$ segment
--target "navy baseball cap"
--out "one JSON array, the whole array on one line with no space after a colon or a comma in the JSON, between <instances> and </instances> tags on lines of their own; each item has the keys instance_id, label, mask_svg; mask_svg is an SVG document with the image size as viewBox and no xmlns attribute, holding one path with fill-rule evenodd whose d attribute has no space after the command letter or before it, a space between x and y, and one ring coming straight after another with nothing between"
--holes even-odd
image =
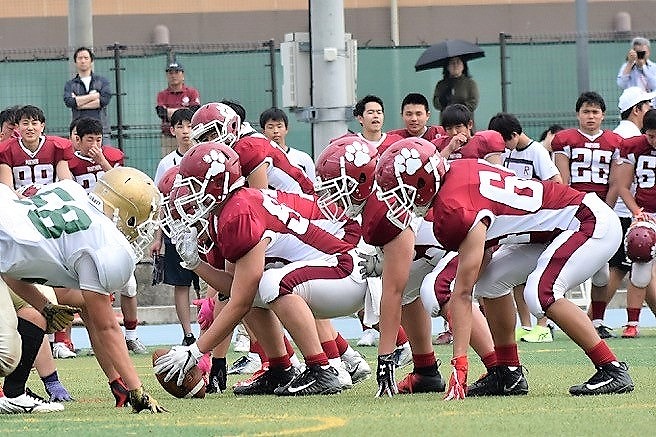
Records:
<instances>
[{"instance_id":1,"label":"navy baseball cap","mask_svg":"<svg viewBox=\"0 0 656 437\"><path fill-rule=\"evenodd\" d=\"M165 71L167 72L172 71L180 71L184 72L184 68L182 64L177 62L171 62L167 67Z\"/></svg>"}]
</instances>

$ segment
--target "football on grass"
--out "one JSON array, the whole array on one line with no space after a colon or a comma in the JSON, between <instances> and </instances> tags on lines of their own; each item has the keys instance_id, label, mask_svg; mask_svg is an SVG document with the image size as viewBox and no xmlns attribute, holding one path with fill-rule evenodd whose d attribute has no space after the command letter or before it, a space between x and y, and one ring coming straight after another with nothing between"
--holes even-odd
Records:
<instances>
[{"instance_id":1,"label":"football on grass","mask_svg":"<svg viewBox=\"0 0 656 437\"><path fill-rule=\"evenodd\" d=\"M162 387L169 393L175 397L180 398L205 398L205 384L201 371L198 366L194 366L186 375L181 386L177 386L177 374L168 382L163 381L167 373L167 371L156 375L156 377ZM155 365L155 361L161 356L165 355L170 350L164 349L158 349L153 352L152 359L153 366Z\"/></svg>"}]
</instances>

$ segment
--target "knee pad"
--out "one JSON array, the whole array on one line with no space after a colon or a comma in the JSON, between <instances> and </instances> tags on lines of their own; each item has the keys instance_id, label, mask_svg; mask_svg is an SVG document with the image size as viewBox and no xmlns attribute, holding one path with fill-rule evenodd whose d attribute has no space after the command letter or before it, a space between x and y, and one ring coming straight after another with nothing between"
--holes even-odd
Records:
<instances>
[{"instance_id":1,"label":"knee pad","mask_svg":"<svg viewBox=\"0 0 656 437\"><path fill-rule=\"evenodd\" d=\"M610 276L608 263L606 263L602 268L593 275L591 279L592 281L592 285L598 287L602 287L608 285L609 280Z\"/></svg>"},{"instance_id":2,"label":"knee pad","mask_svg":"<svg viewBox=\"0 0 656 437\"><path fill-rule=\"evenodd\" d=\"M643 263L633 262L631 270L630 280L633 285L639 288L644 288L648 285L651 280L652 262L647 263Z\"/></svg>"}]
</instances>

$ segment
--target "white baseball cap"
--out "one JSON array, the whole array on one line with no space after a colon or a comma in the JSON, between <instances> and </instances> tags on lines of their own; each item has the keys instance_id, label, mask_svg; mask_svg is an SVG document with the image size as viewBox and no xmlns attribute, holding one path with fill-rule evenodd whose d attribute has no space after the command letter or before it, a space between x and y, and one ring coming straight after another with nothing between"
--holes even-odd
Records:
<instances>
[{"instance_id":1,"label":"white baseball cap","mask_svg":"<svg viewBox=\"0 0 656 437\"><path fill-rule=\"evenodd\" d=\"M618 107L621 113L631 108L637 104L644 101L650 101L656 97L656 92L646 93L642 88L638 87L630 87L626 88L619 98Z\"/></svg>"}]
</instances>

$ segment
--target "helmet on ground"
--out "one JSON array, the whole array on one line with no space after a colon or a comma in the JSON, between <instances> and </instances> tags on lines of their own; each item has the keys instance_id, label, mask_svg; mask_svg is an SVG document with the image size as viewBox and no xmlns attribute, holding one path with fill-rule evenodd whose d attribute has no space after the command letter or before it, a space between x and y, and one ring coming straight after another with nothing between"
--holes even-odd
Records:
<instances>
[{"instance_id":1,"label":"helmet on ground","mask_svg":"<svg viewBox=\"0 0 656 437\"><path fill-rule=\"evenodd\" d=\"M631 261L645 263L652 261L656 256L656 224L648 221L637 221L630 226L625 236L624 242L626 255Z\"/></svg>"},{"instance_id":2,"label":"helmet on ground","mask_svg":"<svg viewBox=\"0 0 656 437\"><path fill-rule=\"evenodd\" d=\"M355 136L350 136L337 139L329 144L318 157L316 167L316 180L314 187L319 198L317 203L324 215L335 222L341 220L345 215L351 218L358 216L361 212L366 200L372 193L374 189L374 175L378 157L377 150L371 145Z\"/></svg>"}]
</instances>

